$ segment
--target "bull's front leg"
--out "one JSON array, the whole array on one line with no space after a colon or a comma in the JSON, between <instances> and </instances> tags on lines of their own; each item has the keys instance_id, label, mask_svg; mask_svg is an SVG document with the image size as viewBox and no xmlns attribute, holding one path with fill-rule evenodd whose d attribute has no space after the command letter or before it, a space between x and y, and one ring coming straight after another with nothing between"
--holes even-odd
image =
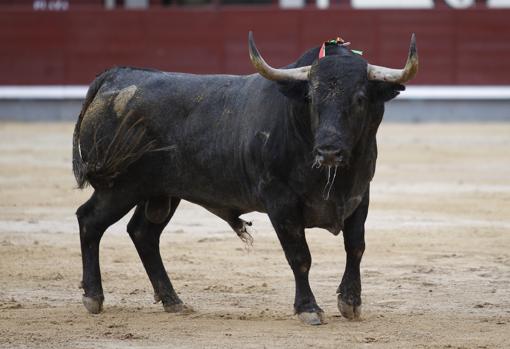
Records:
<instances>
[{"instance_id":1,"label":"bull's front leg","mask_svg":"<svg viewBox=\"0 0 510 349\"><path fill-rule=\"evenodd\" d=\"M344 245L346 253L346 265L344 274L341 282L337 290L338 296L338 308L342 315L348 319L359 319L361 314L361 291L360 268L360 264L365 248L364 231L364 226L367 215L369 203L369 191L368 188L361 203L351 216L345 222L343 231L344 241Z\"/></svg>"},{"instance_id":2,"label":"bull's front leg","mask_svg":"<svg viewBox=\"0 0 510 349\"><path fill-rule=\"evenodd\" d=\"M286 258L292 270L295 280L295 294L294 309L299 318L303 323L311 325L319 325L325 322L322 309L317 304L315 298L310 287L308 275L311 265L311 255L306 241L303 221L300 207L295 197L282 187L273 187L266 201L266 208L270 219L285 253Z\"/></svg>"}]
</instances>

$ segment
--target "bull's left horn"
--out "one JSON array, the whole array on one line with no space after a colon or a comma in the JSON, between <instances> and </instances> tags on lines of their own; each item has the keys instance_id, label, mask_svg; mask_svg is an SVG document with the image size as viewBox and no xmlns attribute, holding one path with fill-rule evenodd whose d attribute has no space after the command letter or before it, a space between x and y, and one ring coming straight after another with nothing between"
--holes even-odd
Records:
<instances>
[{"instance_id":1,"label":"bull's left horn","mask_svg":"<svg viewBox=\"0 0 510 349\"><path fill-rule=\"evenodd\" d=\"M408 58L405 67L402 69L393 69L385 67L368 64L367 68L368 78L370 80L375 80L392 82L397 83L404 83L412 79L417 73L419 64L417 51L416 46L416 38L413 32L411 39Z\"/></svg>"},{"instance_id":2,"label":"bull's left horn","mask_svg":"<svg viewBox=\"0 0 510 349\"><path fill-rule=\"evenodd\" d=\"M252 32L250 30L249 35L249 52L251 61L256 70L264 77L269 80L278 81L308 80L309 70L310 72L310 66L306 66L297 68L287 69L277 69L270 66L266 63L260 54L256 46L254 41Z\"/></svg>"}]
</instances>

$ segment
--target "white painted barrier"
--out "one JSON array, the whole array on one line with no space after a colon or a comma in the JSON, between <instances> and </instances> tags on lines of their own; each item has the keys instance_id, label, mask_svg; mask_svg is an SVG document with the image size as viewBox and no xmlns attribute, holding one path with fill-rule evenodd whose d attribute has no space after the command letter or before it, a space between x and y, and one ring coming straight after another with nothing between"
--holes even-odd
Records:
<instances>
[{"instance_id":1,"label":"white painted barrier","mask_svg":"<svg viewBox=\"0 0 510 349\"><path fill-rule=\"evenodd\" d=\"M400 94L399 99L420 100L510 100L510 86L432 86L423 85L421 86L408 86L405 91Z\"/></svg>"},{"instance_id":2,"label":"white painted barrier","mask_svg":"<svg viewBox=\"0 0 510 349\"><path fill-rule=\"evenodd\" d=\"M406 90L401 93L398 99L419 100L510 100L510 86L428 86L422 85L420 86L408 86ZM67 86L0 86L0 100L76 100L85 98L88 86L83 85L69 85Z\"/></svg>"},{"instance_id":3,"label":"white painted barrier","mask_svg":"<svg viewBox=\"0 0 510 349\"><path fill-rule=\"evenodd\" d=\"M88 87L84 85L61 85L57 86L0 86L0 99L12 99L39 100L63 100L82 99L85 97Z\"/></svg>"}]
</instances>

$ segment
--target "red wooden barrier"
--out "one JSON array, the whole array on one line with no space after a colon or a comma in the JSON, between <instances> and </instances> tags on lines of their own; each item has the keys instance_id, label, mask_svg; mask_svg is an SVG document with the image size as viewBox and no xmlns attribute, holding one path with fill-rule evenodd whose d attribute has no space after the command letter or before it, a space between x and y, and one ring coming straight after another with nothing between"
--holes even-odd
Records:
<instances>
[{"instance_id":1,"label":"red wooden barrier","mask_svg":"<svg viewBox=\"0 0 510 349\"><path fill-rule=\"evenodd\" d=\"M272 6L264 7L222 7L213 10L202 8L157 7L140 11L122 9L107 11L100 8L77 9L61 12L33 11L28 8L11 8L0 11L0 85L15 84L87 84L101 71L116 64L149 67L170 71L243 74L253 72L247 54L247 30L253 30L260 50L270 65L281 66L291 62L307 49L339 35L352 42L352 48L363 50L365 58L375 64L399 67L404 65L411 33L416 31L420 58L420 72L414 84L510 84L510 10L479 9L455 10L444 8L433 10L355 10L348 8L321 10L309 8L301 10L280 10Z\"/></svg>"}]
</instances>

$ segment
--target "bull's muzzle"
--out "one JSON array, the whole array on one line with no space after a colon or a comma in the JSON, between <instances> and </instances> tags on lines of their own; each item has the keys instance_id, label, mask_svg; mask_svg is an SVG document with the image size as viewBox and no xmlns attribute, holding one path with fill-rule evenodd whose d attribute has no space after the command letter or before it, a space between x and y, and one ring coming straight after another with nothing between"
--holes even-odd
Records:
<instances>
[{"instance_id":1,"label":"bull's muzzle","mask_svg":"<svg viewBox=\"0 0 510 349\"><path fill-rule=\"evenodd\" d=\"M316 148L316 155L315 162L320 164L321 166L340 167L340 168L344 167L348 167L349 163L350 155L347 151L340 149L336 149L334 150L322 148Z\"/></svg>"}]
</instances>

